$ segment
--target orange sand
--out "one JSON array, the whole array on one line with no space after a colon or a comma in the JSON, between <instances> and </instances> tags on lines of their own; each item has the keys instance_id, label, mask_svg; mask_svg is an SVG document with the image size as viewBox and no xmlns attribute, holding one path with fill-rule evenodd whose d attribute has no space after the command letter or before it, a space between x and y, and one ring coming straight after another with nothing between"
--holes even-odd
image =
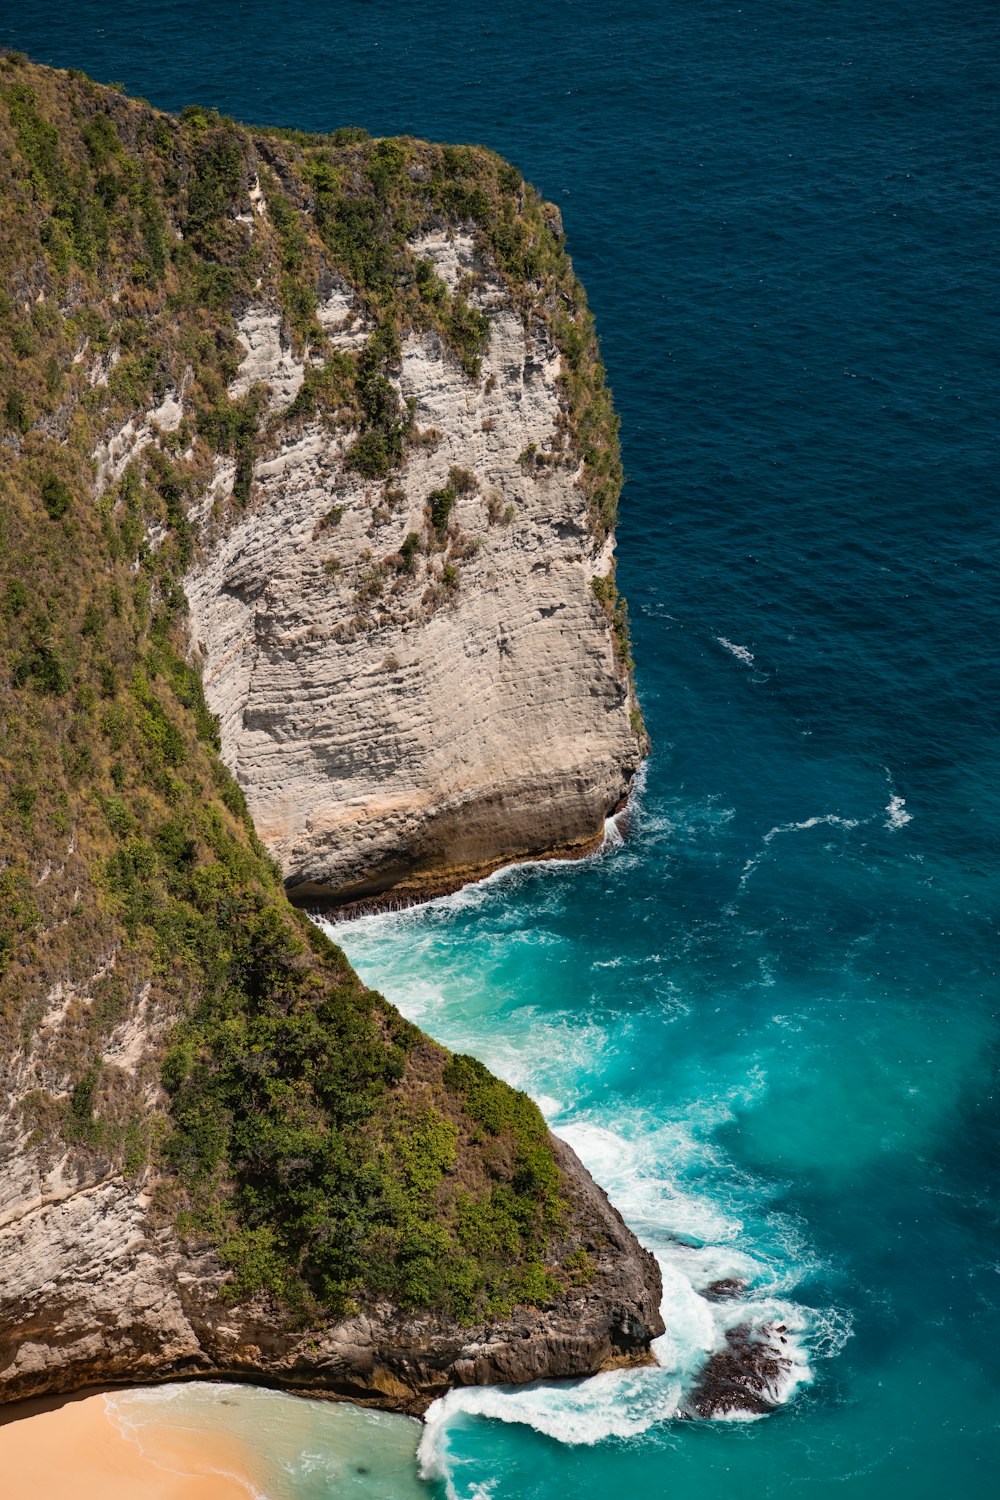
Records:
<instances>
[{"instance_id":1,"label":"orange sand","mask_svg":"<svg viewBox=\"0 0 1000 1500\"><path fill-rule=\"evenodd\" d=\"M0 1492L5 1500L138 1500L245 1500L259 1493L250 1482L240 1445L220 1435L197 1437L162 1426L146 1427L134 1438L125 1436L107 1409L103 1395L95 1395L0 1426Z\"/></svg>"}]
</instances>

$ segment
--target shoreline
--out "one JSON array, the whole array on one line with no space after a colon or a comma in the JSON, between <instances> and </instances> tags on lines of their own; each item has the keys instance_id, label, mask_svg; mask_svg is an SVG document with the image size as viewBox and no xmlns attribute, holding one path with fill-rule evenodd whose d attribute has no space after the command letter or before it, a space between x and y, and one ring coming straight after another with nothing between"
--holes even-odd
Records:
<instances>
[{"instance_id":1,"label":"shoreline","mask_svg":"<svg viewBox=\"0 0 1000 1500\"><path fill-rule=\"evenodd\" d=\"M228 1433L195 1433L160 1422L139 1430L113 1412L112 1391L79 1392L65 1397L37 1398L0 1410L0 1469L4 1476L4 1500L37 1500L38 1495L72 1495L75 1500L176 1500L263 1500L251 1476L243 1444Z\"/></svg>"},{"instance_id":2,"label":"shoreline","mask_svg":"<svg viewBox=\"0 0 1000 1500\"><path fill-rule=\"evenodd\" d=\"M601 831L571 845L563 845L547 851L510 856L430 880L425 884L413 884L403 881L385 890L345 901L324 897L321 887L312 887L307 883L286 890L289 901L313 919L320 919L331 924L346 923L363 917L406 911L455 894L467 887L479 884L498 874L529 866L550 863L582 863L600 852L608 841L608 822L613 823L623 842L632 830L630 805L638 773L630 783L628 790L606 817Z\"/></svg>"},{"instance_id":3,"label":"shoreline","mask_svg":"<svg viewBox=\"0 0 1000 1500\"><path fill-rule=\"evenodd\" d=\"M479 866L467 872L443 877L419 886L397 885L384 892L342 902L331 900L326 903L317 891L311 889L307 899L300 899L296 890L286 891L290 901L311 917L333 923L348 922L367 916L406 911L455 894L467 887L478 884L504 871L547 862L578 863L595 854L603 845L606 834L601 833L585 844L536 854L526 854Z\"/></svg>"},{"instance_id":4,"label":"shoreline","mask_svg":"<svg viewBox=\"0 0 1000 1500\"><path fill-rule=\"evenodd\" d=\"M359 1410L406 1418L423 1424L426 1412L438 1397L432 1397L421 1403L406 1402L401 1404L386 1399L383 1393L366 1394L360 1390L349 1392L327 1385L278 1379L271 1370L242 1368L212 1369L151 1375L137 1372L118 1383L87 1384L67 1390L0 1403L0 1440L6 1427L60 1410L67 1406L100 1397L107 1398L162 1389L203 1385L233 1386L337 1406L346 1406ZM2 1469L2 1450L0 1446L0 1473ZM631 1362L639 1364L645 1362L640 1358Z\"/></svg>"}]
</instances>

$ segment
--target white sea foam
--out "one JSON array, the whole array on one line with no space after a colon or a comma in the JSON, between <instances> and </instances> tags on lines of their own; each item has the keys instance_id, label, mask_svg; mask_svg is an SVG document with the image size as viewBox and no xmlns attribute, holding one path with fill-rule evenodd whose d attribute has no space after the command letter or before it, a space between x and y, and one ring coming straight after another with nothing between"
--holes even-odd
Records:
<instances>
[{"instance_id":1,"label":"white sea foam","mask_svg":"<svg viewBox=\"0 0 1000 1500\"><path fill-rule=\"evenodd\" d=\"M614 1051L628 1046L628 1026L617 1027L614 1034L594 1021L582 1020L575 1025L531 1007L521 1007L511 1022L511 1029L484 1042L482 1027L475 1016L462 1016L440 996L441 1016L432 1016L430 1006L419 1008L411 1003L409 986L402 990L392 987L391 998L405 1016L428 1027L437 1039L455 1051L468 1052L487 1061L492 1071L512 1086L530 1094L551 1123L572 1112L580 1098Z\"/></svg>"},{"instance_id":2,"label":"white sea foam","mask_svg":"<svg viewBox=\"0 0 1000 1500\"><path fill-rule=\"evenodd\" d=\"M596 851L598 855L605 855L621 847L625 842L617 817L612 817L605 820L604 838L601 847Z\"/></svg>"},{"instance_id":3,"label":"white sea foam","mask_svg":"<svg viewBox=\"0 0 1000 1500\"><path fill-rule=\"evenodd\" d=\"M418 1453L422 1478L443 1481L450 1500L462 1500L449 1448L449 1435L475 1417L528 1426L562 1443L587 1447L613 1438L631 1439L687 1413L686 1400L711 1354L726 1349L728 1332L750 1327L756 1340L768 1344L783 1361L761 1393L776 1406L783 1404L815 1379L810 1357L824 1357L839 1351L851 1330L832 1310L815 1313L778 1297L715 1304L697 1295L676 1268L661 1259L664 1282L663 1314L669 1331L652 1345L657 1367L607 1372L579 1382L544 1382L518 1387L475 1387L454 1389L429 1409ZM731 1410L718 1414L716 1420L753 1420L755 1414ZM817 1350L817 1332L828 1346Z\"/></svg>"},{"instance_id":4,"label":"white sea foam","mask_svg":"<svg viewBox=\"0 0 1000 1500\"><path fill-rule=\"evenodd\" d=\"M542 1093L535 1096L535 1101L547 1120L551 1120L562 1113L566 1107L563 1101L551 1095Z\"/></svg>"},{"instance_id":5,"label":"white sea foam","mask_svg":"<svg viewBox=\"0 0 1000 1500\"><path fill-rule=\"evenodd\" d=\"M853 1320L848 1312L835 1307L811 1310L810 1344L814 1359L835 1359L842 1352L848 1341L853 1335Z\"/></svg>"},{"instance_id":6,"label":"white sea foam","mask_svg":"<svg viewBox=\"0 0 1000 1500\"><path fill-rule=\"evenodd\" d=\"M782 1295L803 1273L808 1255L792 1223L786 1226L788 1256L773 1265L739 1248L742 1224L713 1198L680 1188L681 1167L707 1151L688 1123L658 1123L638 1117L615 1122L619 1129L601 1121L578 1119L556 1128L610 1193L641 1240L655 1251L663 1280L662 1314L667 1331L652 1344L656 1367L609 1372L578 1382L548 1382L522 1387L461 1388L450 1392L429 1410L419 1452L422 1476L443 1481L450 1500L468 1500L449 1450L449 1433L478 1418L526 1425L560 1442L586 1446L614 1438L632 1438L687 1413L686 1402L710 1356L727 1348L727 1335L735 1328L751 1328L754 1338L770 1344L783 1360L765 1397L780 1406L813 1380L812 1358L829 1355L848 1333L833 1311L813 1312ZM735 1300L713 1301L700 1294L722 1280L741 1282L748 1290ZM721 1119L730 1113L732 1104L722 1101L705 1107ZM752 1419L745 1413L725 1412L719 1420Z\"/></svg>"},{"instance_id":7,"label":"white sea foam","mask_svg":"<svg viewBox=\"0 0 1000 1500\"><path fill-rule=\"evenodd\" d=\"M747 647L733 642L722 636L716 636L715 640L728 652L747 667L753 667L756 659Z\"/></svg>"},{"instance_id":8,"label":"white sea foam","mask_svg":"<svg viewBox=\"0 0 1000 1500\"><path fill-rule=\"evenodd\" d=\"M912 815L905 810L905 799L897 794L892 794L885 810L888 815L884 826L888 829L895 830L903 827L912 820Z\"/></svg>"},{"instance_id":9,"label":"white sea foam","mask_svg":"<svg viewBox=\"0 0 1000 1500\"><path fill-rule=\"evenodd\" d=\"M422 1478L443 1480L450 1500L458 1500L448 1448L448 1431L470 1417L486 1417L503 1422L523 1424L566 1444L590 1446L611 1438L634 1438L654 1425L678 1415L682 1383L661 1369L610 1371L580 1382L543 1382L521 1387L470 1387L453 1389L429 1409L418 1453Z\"/></svg>"},{"instance_id":10,"label":"white sea foam","mask_svg":"<svg viewBox=\"0 0 1000 1500\"><path fill-rule=\"evenodd\" d=\"M742 1222L715 1198L680 1187L684 1166L706 1157L706 1143L688 1122L654 1122L640 1117L614 1124L579 1118L556 1128L607 1190L641 1240L655 1251L663 1280L661 1311L667 1331L652 1345L657 1367L611 1372L573 1384L547 1383L527 1387L454 1390L431 1408L420 1448L421 1474L443 1480L451 1500L461 1500L448 1451L449 1430L477 1417L527 1425L561 1442L590 1445L610 1438L631 1438L681 1415L709 1357L727 1347L727 1334L735 1327L749 1327L787 1360L767 1396L778 1406L814 1379L810 1356L830 1353L837 1321L833 1312L817 1314L782 1295L812 1266L794 1222L772 1226L785 1241L773 1264L741 1249ZM711 1301L700 1293L722 1280L741 1282L748 1290L735 1301ZM713 1113L720 1120L731 1114L731 1103L719 1101L705 1107L705 1126ZM723 1413L724 1419L738 1419L739 1413Z\"/></svg>"},{"instance_id":11,"label":"white sea foam","mask_svg":"<svg viewBox=\"0 0 1000 1500\"><path fill-rule=\"evenodd\" d=\"M478 1387L454 1389L428 1411L418 1454L422 1477L444 1480L449 1497L459 1500L448 1445L449 1432L476 1417L524 1425L566 1444L588 1446L613 1438L630 1439L687 1413L686 1400L711 1354L727 1349L727 1333L749 1327L755 1340L769 1346L783 1361L760 1393L777 1407L815 1380L812 1360L838 1354L852 1331L849 1322L834 1309L811 1310L781 1298L760 1297L716 1304L695 1295L673 1266L661 1261L664 1278L663 1315L670 1331L654 1342L655 1367L609 1372L578 1382L544 1382L518 1387ZM731 1410L717 1414L716 1420L753 1420L756 1414Z\"/></svg>"},{"instance_id":12,"label":"white sea foam","mask_svg":"<svg viewBox=\"0 0 1000 1500\"><path fill-rule=\"evenodd\" d=\"M732 1240L739 1227L714 1198L678 1186L687 1166L705 1158L705 1143L697 1141L688 1121L654 1122L639 1115L632 1123L616 1120L606 1123L584 1118L552 1123L556 1134L570 1145L597 1181L605 1188L630 1225L648 1247L661 1255L673 1250L680 1235L690 1240L718 1245ZM691 1254L687 1246L680 1246L683 1256ZM706 1282L719 1278L709 1275Z\"/></svg>"},{"instance_id":13,"label":"white sea foam","mask_svg":"<svg viewBox=\"0 0 1000 1500\"><path fill-rule=\"evenodd\" d=\"M905 798L898 794L892 772L888 766L883 767L889 793L889 800L884 810L887 815L884 825L888 830L899 830L912 820L912 815L905 810Z\"/></svg>"},{"instance_id":14,"label":"white sea foam","mask_svg":"<svg viewBox=\"0 0 1000 1500\"><path fill-rule=\"evenodd\" d=\"M583 1113L595 1076L613 1072L616 1055L629 1053L629 1015L596 1019L588 1014L586 990L571 1012L520 1004L498 1015L490 966L520 941L565 943L565 936L529 923L508 931L510 882L522 878L514 866L417 912L361 918L345 935L349 954L407 1015L422 1019L445 1044L480 1055L500 1075L537 1098L556 1133L572 1146L661 1265L665 1334L654 1343L655 1368L609 1372L581 1382L453 1390L429 1410L420 1448L421 1473L442 1480L452 1500L474 1500L449 1449L449 1434L480 1418L524 1424L563 1442L583 1444L636 1435L685 1413L708 1359L727 1348L727 1333L749 1326L755 1339L773 1341L783 1360L770 1399L780 1405L813 1379L813 1364L846 1335L833 1312L817 1313L794 1302L795 1288L818 1267L802 1224L761 1204L760 1185L736 1172L717 1143L718 1129L763 1100L768 1089L765 1058L745 1060L730 1087L676 1100L676 1118L642 1108L631 1098ZM466 970L461 998L447 977L436 987L425 976L468 941L468 924L450 918L489 902L497 913L476 926L481 984ZM829 813L770 829L743 875L747 880L779 834L825 825L850 830L858 821ZM733 817L732 810L714 804L701 810L690 827L671 822L668 836L700 836ZM645 841L656 832L638 780L631 804ZM743 1288L734 1300L714 1300L701 1294L722 1280ZM621 953L593 961L593 969L627 964L640 974L642 963ZM544 912L545 891L532 889L532 900ZM604 849L616 847L609 830Z\"/></svg>"},{"instance_id":15,"label":"white sea foam","mask_svg":"<svg viewBox=\"0 0 1000 1500\"><path fill-rule=\"evenodd\" d=\"M788 833L809 830L818 826L827 826L838 827L850 831L859 826L859 820L845 817L836 814L814 815L804 820L774 826L764 835L759 851L747 861L740 877L739 890L743 890L751 876L767 856L771 844L777 836Z\"/></svg>"}]
</instances>

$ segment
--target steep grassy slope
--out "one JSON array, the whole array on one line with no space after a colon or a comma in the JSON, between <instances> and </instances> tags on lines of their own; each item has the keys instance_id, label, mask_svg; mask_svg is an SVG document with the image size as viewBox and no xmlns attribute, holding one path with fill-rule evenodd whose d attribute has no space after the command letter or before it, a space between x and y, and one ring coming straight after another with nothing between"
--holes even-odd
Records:
<instances>
[{"instance_id":1,"label":"steep grassy slope","mask_svg":"<svg viewBox=\"0 0 1000 1500\"><path fill-rule=\"evenodd\" d=\"M253 133L197 108L174 120L81 76L41 69L11 55L0 60L0 1054L8 1102L7 1149L79 1178L122 1173L152 1194L150 1214L187 1244L209 1248L229 1273L223 1297L238 1304L256 1298L303 1327L381 1298L402 1309L431 1308L464 1324L547 1302L591 1281L601 1236L584 1198L561 1168L537 1109L470 1059L450 1057L357 980L339 951L286 902L279 874L255 836L240 791L218 758L217 730L189 656L181 578L200 542L188 514L222 453L235 460L232 491L218 498L209 524L220 527L251 500L254 452L268 423L315 413L358 428L350 463L387 487L416 434L389 378L402 329L434 326L468 369L474 369L487 332L481 315L412 254L406 240L422 227L468 222L531 316L545 320L563 351L569 415L562 453L527 455L528 463L585 462L584 481L595 534L611 526L621 477L615 423L582 293L562 249L557 215L502 160L479 148L441 148L414 141ZM290 413L270 419L259 388L234 401L226 392L242 357L232 318L251 297L278 299L295 346L313 361ZM330 349L315 316L318 288L334 274L346 279L376 328L357 352ZM93 460L108 433L147 424L122 472ZM143 418L180 390L186 414L178 423ZM624 615L612 591L607 598L627 655Z\"/></svg>"}]
</instances>

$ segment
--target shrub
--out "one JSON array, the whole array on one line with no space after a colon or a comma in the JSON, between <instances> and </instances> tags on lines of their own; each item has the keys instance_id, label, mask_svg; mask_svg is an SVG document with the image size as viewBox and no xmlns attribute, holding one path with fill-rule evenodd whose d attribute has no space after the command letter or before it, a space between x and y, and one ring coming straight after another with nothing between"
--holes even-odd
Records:
<instances>
[{"instance_id":1,"label":"shrub","mask_svg":"<svg viewBox=\"0 0 1000 1500\"><path fill-rule=\"evenodd\" d=\"M232 400L223 393L212 407L203 407L198 411L196 420L199 433L217 452L234 456L236 461L236 471L233 487L233 498L242 505L248 500L253 477L260 414L264 403L264 393L256 386L240 400Z\"/></svg>"},{"instance_id":2,"label":"shrub","mask_svg":"<svg viewBox=\"0 0 1000 1500\"><path fill-rule=\"evenodd\" d=\"M20 358L24 359L29 358L37 352L37 340L33 330L27 323L18 322L13 325L10 336L12 351Z\"/></svg>"},{"instance_id":3,"label":"shrub","mask_svg":"<svg viewBox=\"0 0 1000 1500\"><path fill-rule=\"evenodd\" d=\"M376 428L360 434L346 456L347 465L365 477L373 479L384 478L398 463L397 446L391 433Z\"/></svg>"},{"instance_id":4,"label":"shrub","mask_svg":"<svg viewBox=\"0 0 1000 1500\"><path fill-rule=\"evenodd\" d=\"M366 143L370 138L369 132L362 127L348 125L336 128L331 134L330 139L334 146L343 146Z\"/></svg>"},{"instance_id":5,"label":"shrub","mask_svg":"<svg viewBox=\"0 0 1000 1500\"><path fill-rule=\"evenodd\" d=\"M30 683L42 692L60 695L68 691L70 684L70 675L67 667L56 650L46 643L40 643L22 653L16 660L11 674L15 687L22 688Z\"/></svg>"},{"instance_id":6,"label":"shrub","mask_svg":"<svg viewBox=\"0 0 1000 1500\"><path fill-rule=\"evenodd\" d=\"M406 159L405 149L399 141L391 138L385 138L377 141L369 152L366 163L366 170L369 178L378 193L386 195L402 172Z\"/></svg>"},{"instance_id":7,"label":"shrub","mask_svg":"<svg viewBox=\"0 0 1000 1500\"><path fill-rule=\"evenodd\" d=\"M490 523L509 525L513 520L516 514L515 506L511 503L505 505L502 492L495 490L490 493L487 503L487 514Z\"/></svg>"},{"instance_id":8,"label":"shrub","mask_svg":"<svg viewBox=\"0 0 1000 1500\"><path fill-rule=\"evenodd\" d=\"M474 308L461 296L455 294L451 299L445 320L444 331L449 343L456 354L466 373L471 379L478 379L481 369L481 357L488 344L491 324L486 313Z\"/></svg>"},{"instance_id":9,"label":"shrub","mask_svg":"<svg viewBox=\"0 0 1000 1500\"><path fill-rule=\"evenodd\" d=\"M357 392L362 412L362 432L345 458L349 466L369 478L385 478L402 463L403 440L407 425L395 387L388 377L389 368L400 357L399 337L387 322L378 326L369 337L358 364Z\"/></svg>"},{"instance_id":10,"label":"shrub","mask_svg":"<svg viewBox=\"0 0 1000 1500\"><path fill-rule=\"evenodd\" d=\"M418 293L423 301L436 308L446 303L448 295L447 285L437 273L432 261L425 259L417 259L414 268L414 275Z\"/></svg>"},{"instance_id":11,"label":"shrub","mask_svg":"<svg viewBox=\"0 0 1000 1500\"><path fill-rule=\"evenodd\" d=\"M103 613L97 604L92 599L86 606L80 628L82 636L96 639L100 639L103 635L105 622Z\"/></svg>"},{"instance_id":12,"label":"shrub","mask_svg":"<svg viewBox=\"0 0 1000 1500\"><path fill-rule=\"evenodd\" d=\"M474 492L479 489L479 483L474 473L467 469L457 466L453 466L449 469L448 480L449 487L453 489L456 494L466 494Z\"/></svg>"},{"instance_id":13,"label":"shrub","mask_svg":"<svg viewBox=\"0 0 1000 1500\"><path fill-rule=\"evenodd\" d=\"M22 434L26 434L30 430L31 421L26 397L20 390L12 389L7 393L4 410L6 422L9 428Z\"/></svg>"},{"instance_id":14,"label":"shrub","mask_svg":"<svg viewBox=\"0 0 1000 1500\"><path fill-rule=\"evenodd\" d=\"M30 820L37 800L37 789L23 785L12 788L10 795L11 804L24 820Z\"/></svg>"},{"instance_id":15,"label":"shrub","mask_svg":"<svg viewBox=\"0 0 1000 1500\"><path fill-rule=\"evenodd\" d=\"M400 547L399 552L403 568L406 572L410 573L414 571L416 555L420 547L420 538L419 533L411 531L407 535Z\"/></svg>"},{"instance_id":16,"label":"shrub","mask_svg":"<svg viewBox=\"0 0 1000 1500\"><path fill-rule=\"evenodd\" d=\"M595 597L602 605L609 614L614 608L618 595L617 588L611 575L596 575L591 580L591 588Z\"/></svg>"},{"instance_id":17,"label":"shrub","mask_svg":"<svg viewBox=\"0 0 1000 1500\"><path fill-rule=\"evenodd\" d=\"M432 524L439 535L443 535L446 529L449 517L456 498L456 491L450 486L431 491L428 497L428 502Z\"/></svg>"},{"instance_id":18,"label":"shrub","mask_svg":"<svg viewBox=\"0 0 1000 1500\"><path fill-rule=\"evenodd\" d=\"M119 838L124 839L130 836L136 830L136 822L127 806L120 796L114 795L103 798L102 809L110 830Z\"/></svg>"},{"instance_id":19,"label":"shrub","mask_svg":"<svg viewBox=\"0 0 1000 1500\"><path fill-rule=\"evenodd\" d=\"M72 1089L65 1131L67 1138L71 1140L86 1140L93 1135L95 1121L93 1111L95 1098L100 1079L102 1065L99 1059L90 1065Z\"/></svg>"},{"instance_id":20,"label":"shrub","mask_svg":"<svg viewBox=\"0 0 1000 1500\"><path fill-rule=\"evenodd\" d=\"M108 738L110 747L113 752L117 752L123 749L128 739L131 723L128 713L123 706L116 704L105 711L101 719L101 731Z\"/></svg>"},{"instance_id":21,"label":"shrub","mask_svg":"<svg viewBox=\"0 0 1000 1500\"><path fill-rule=\"evenodd\" d=\"M72 493L64 481L57 476L50 474L44 478L41 487L42 500L49 517L54 520L61 519L69 509L73 500Z\"/></svg>"},{"instance_id":22,"label":"shrub","mask_svg":"<svg viewBox=\"0 0 1000 1500\"><path fill-rule=\"evenodd\" d=\"M201 143L197 146L188 189L186 233L198 247L211 248L220 240L220 224L239 210L246 190L245 148L241 133L232 121L215 118L217 123L209 124L213 117L201 112L187 117L201 134Z\"/></svg>"},{"instance_id":23,"label":"shrub","mask_svg":"<svg viewBox=\"0 0 1000 1500\"><path fill-rule=\"evenodd\" d=\"M0 872L0 978L4 975L9 967L19 942L37 926L41 918L28 879L21 881L13 870L3 868Z\"/></svg>"},{"instance_id":24,"label":"shrub","mask_svg":"<svg viewBox=\"0 0 1000 1500\"><path fill-rule=\"evenodd\" d=\"M27 587L22 579L16 577L9 580L6 586L3 602L3 608L6 615L10 618L20 615L27 606L29 597Z\"/></svg>"}]
</instances>

